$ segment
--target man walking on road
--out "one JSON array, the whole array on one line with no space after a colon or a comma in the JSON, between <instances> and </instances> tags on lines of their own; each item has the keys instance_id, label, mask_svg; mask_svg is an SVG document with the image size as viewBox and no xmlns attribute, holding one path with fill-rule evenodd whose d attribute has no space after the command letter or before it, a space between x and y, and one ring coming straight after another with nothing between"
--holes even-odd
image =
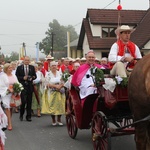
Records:
<instances>
[{"instance_id":1,"label":"man walking on road","mask_svg":"<svg viewBox=\"0 0 150 150\"><path fill-rule=\"evenodd\" d=\"M24 88L21 93L21 104L22 102L20 109L20 121L23 121L23 116L25 112L25 108L26 108L26 112L27 112L26 116L26 120L28 121L32 121L31 118L31 109L32 101L33 85L33 80L36 79L36 74L34 66L30 65L29 66L30 60L31 59L27 56L25 56L23 65L18 66L16 71L16 75L18 79L18 81L22 84Z\"/></svg>"}]
</instances>

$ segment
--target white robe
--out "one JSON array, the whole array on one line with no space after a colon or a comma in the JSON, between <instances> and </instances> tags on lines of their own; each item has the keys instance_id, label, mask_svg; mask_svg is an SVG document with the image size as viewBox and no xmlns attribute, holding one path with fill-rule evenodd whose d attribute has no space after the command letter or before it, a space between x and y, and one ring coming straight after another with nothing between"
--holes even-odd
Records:
<instances>
[{"instance_id":1,"label":"white robe","mask_svg":"<svg viewBox=\"0 0 150 150\"><path fill-rule=\"evenodd\" d=\"M88 96L89 95L96 93L97 93L97 88L95 87L90 86L95 84L94 83L94 82L91 76L91 73L89 69L84 76L81 82L81 85L79 86L80 92L80 98L82 99ZM90 77L87 77L88 74Z\"/></svg>"}]
</instances>

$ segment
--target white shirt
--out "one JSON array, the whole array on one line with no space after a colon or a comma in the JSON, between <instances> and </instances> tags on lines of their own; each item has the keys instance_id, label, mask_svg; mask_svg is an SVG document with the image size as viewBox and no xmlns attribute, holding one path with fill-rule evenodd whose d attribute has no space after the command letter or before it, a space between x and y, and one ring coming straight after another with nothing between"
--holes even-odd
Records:
<instances>
[{"instance_id":1,"label":"white shirt","mask_svg":"<svg viewBox=\"0 0 150 150\"><path fill-rule=\"evenodd\" d=\"M29 71L29 65L24 65L24 69L25 75L28 75Z\"/></svg>"},{"instance_id":2,"label":"white shirt","mask_svg":"<svg viewBox=\"0 0 150 150\"><path fill-rule=\"evenodd\" d=\"M42 72L38 71L36 73L37 77L34 81L33 79L33 83L36 84L41 82L42 80Z\"/></svg>"},{"instance_id":3,"label":"white shirt","mask_svg":"<svg viewBox=\"0 0 150 150\"><path fill-rule=\"evenodd\" d=\"M114 63L121 60L125 57L128 57L132 55L126 51L124 56L118 56L118 50L119 48L117 43L114 43L111 48L109 54L108 58L109 62L110 62ZM137 45L135 45L135 54L136 58L142 58L139 48L138 49Z\"/></svg>"}]
</instances>

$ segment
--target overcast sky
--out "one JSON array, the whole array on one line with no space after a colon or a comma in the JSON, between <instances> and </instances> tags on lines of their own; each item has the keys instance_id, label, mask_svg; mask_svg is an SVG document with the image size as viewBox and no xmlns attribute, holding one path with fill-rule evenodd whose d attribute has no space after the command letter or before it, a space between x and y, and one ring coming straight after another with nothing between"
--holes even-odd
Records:
<instances>
[{"instance_id":1,"label":"overcast sky","mask_svg":"<svg viewBox=\"0 0 150 150\"><path fill-rule=\"evenodd\" d=\"M109 9L116 9L118 5L119 0L0 0L0 40L1 52L7 54L13 51L18 52L23 42L27 44L26 45L27 55L32 56L36 55L36 45L35 47L36 42L40 42L45 36L45 32L47 31L49 22L52 22L53 19L55 19L62 25L66 26L73 25L78 33L79 33L81 25L82 19L85 18L86 14L88 8ZM149 0L121 0L121 4L123 9L142 10L147 10L149 7Z\"/></svg>"}]
</instances>

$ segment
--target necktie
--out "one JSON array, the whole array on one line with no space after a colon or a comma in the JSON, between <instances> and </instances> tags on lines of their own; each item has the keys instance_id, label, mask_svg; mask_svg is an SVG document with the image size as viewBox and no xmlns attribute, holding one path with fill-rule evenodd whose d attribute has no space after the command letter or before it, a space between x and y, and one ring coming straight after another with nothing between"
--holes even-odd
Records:
<instances>
[{"instance_id":1,"label":"necktie","mask_svg":"<svg viewBox=\"0 0 150 150\"><path fill-rule=\"evenodd\" d=\"M28 65L25 65L25 75L28 75Z\"/></svg>"}]
</instances>

